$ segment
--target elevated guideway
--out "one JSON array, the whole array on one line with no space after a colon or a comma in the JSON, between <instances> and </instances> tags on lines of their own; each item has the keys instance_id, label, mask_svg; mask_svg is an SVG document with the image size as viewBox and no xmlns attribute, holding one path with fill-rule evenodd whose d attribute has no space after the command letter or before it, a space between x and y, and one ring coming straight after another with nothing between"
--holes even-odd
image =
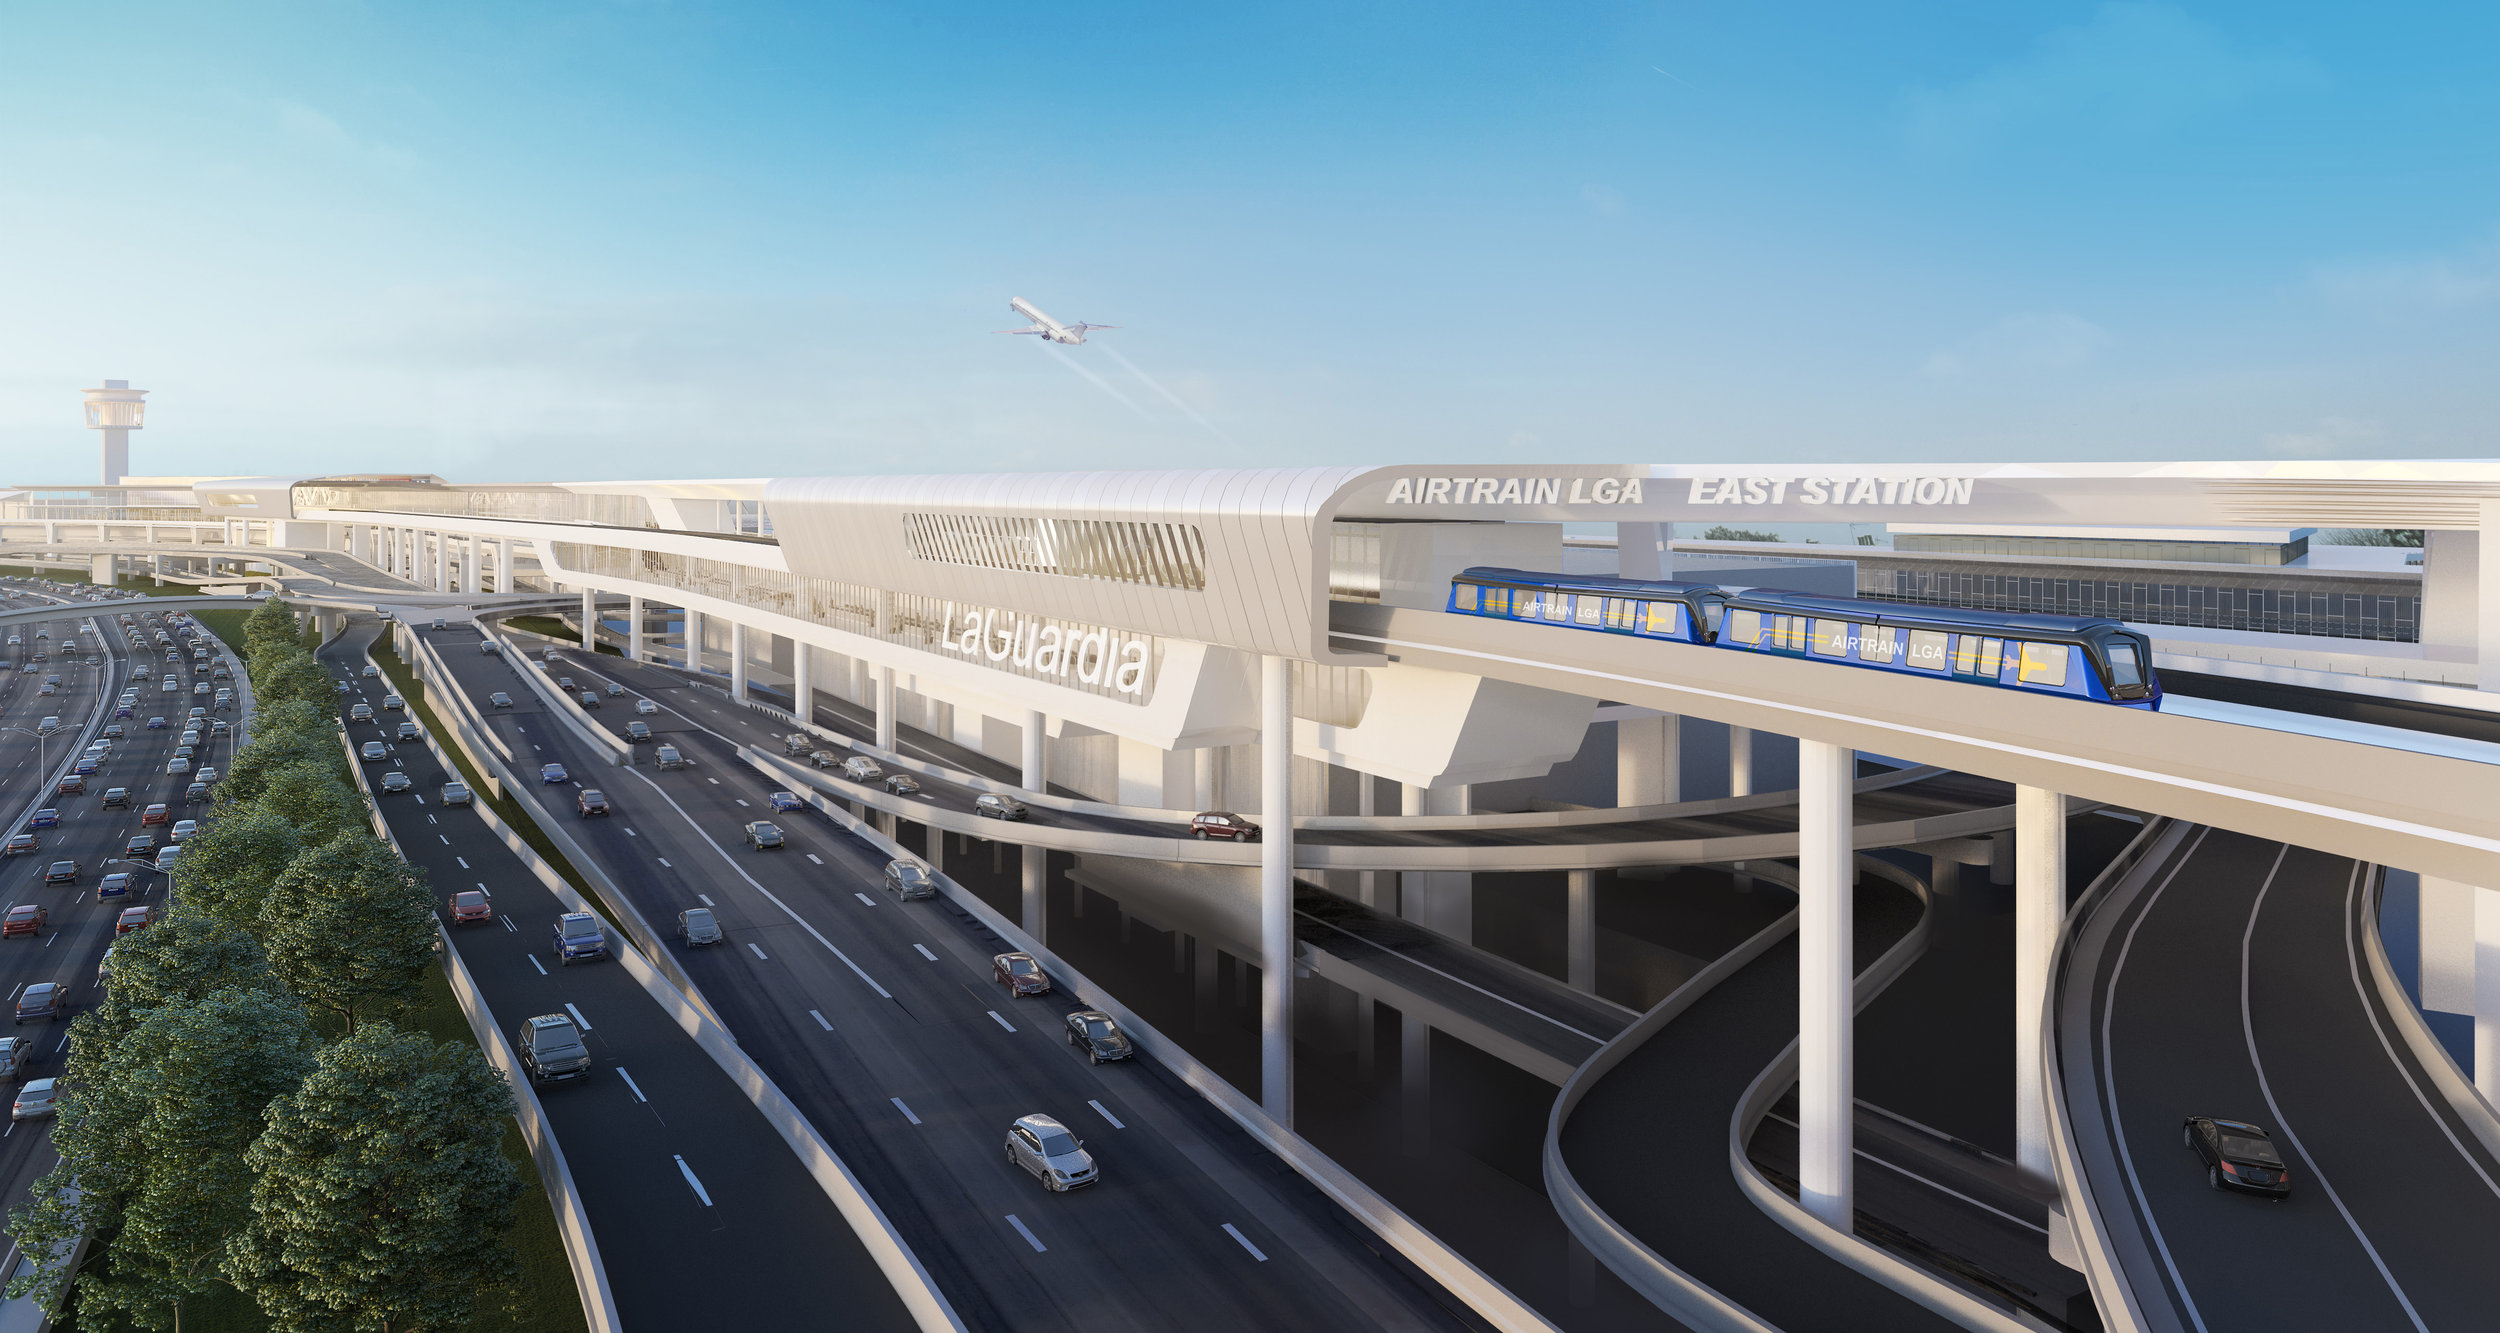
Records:
<instances>
[{"instance_id":1,"label":"elevated guideway","mask_svg":"<svg viewBox=\"0 0 2500 1333\"><path fill-rule=\"evenodd\" d=\"M2500 1125L2436 1045L2395 984L2376 933L2376 870L2349 857L2182 823L2171 827L2132 871L2082 904L2055 974L2049 1056L2057 1073L2061 1180L2078 1206L2096 1291L2111 1328L2177 1333L2321 1327L2436 1330L2490 1327L2500 1303L2500 1277L2487 1252L2500 1226ZM2181 1134L2189 1114L2244 1120L2268 1127L2292 1172L2293 1192L2284 1203L2215 1191Z\"/></svg>"},{"instance_id":2,"label":"elevated guideway","mask_svg":"<svg viewBox=\"0 0 2500 1333\"><path fill-rule=\"evenodd\" d=\"M1750 653L1374 605L1336 604L1331 633L1342 649L1383 653L1394 660L1706 717L2210 824L2469 882L2493 882L2500 869L2500 764L2360 740L2286 715L2273 727L2089 704Z\"/></svg>"}]
</instances>

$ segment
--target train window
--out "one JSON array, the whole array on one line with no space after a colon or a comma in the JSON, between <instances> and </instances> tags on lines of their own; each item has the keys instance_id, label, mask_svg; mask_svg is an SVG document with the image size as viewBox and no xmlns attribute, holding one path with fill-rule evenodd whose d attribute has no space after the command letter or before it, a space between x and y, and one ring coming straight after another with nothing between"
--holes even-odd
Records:
<instances>
[{"instance_id":1,"label":"train window","mask_svg":"<svg viewBox=\"0 0 2500 1333\"><path fill-rule=\"evenodd\" d=\"M1582 594L1577 597L1574 618L1577 624L1594 626L1599 623L1605 599L1590 595Z\"/></svg>"},{"instance_id":2,"label":"train window","mask_svg":"<svg viewBox=\"0 0 2500 1333\"><path fill-rule=\"evenodd\" d=\"M2143 678L2135 644L2112 640L2106 647L2111 673L2110 685L2114 690L2143 686Z\"/></svg>"},{"instance_id":3,"label":"train window","mask_svg":"<svg viewBox=\"0 0 2500 1333\"><path fill-rule=\"evenodd\" d=\"M1550 622L1563 622L1570 616L1570 594L1550 591L1544 594L1543 609L1544 619Z\"/></svg>"},{"instance_id":4,"label":"train window","mask_svg":"<svg viewBox=\"0 0 2500 1333\"><path fill-rule=\"evenodd\" d=\"M1805 617L1779 616L1774 619L1774 634L1777 647L1783 651L1806 652L1809 620Z\"/></svg>"},{"instance_id":5,"label":"train window","mask_svg":"<svg viewBox=\"0 0 2500 1333\"><path fill-rule=\"evenodd\" d=\"M1848 622L1830 619L1816 618L1813 625L1813 651L1819 655L1834 656L1844 656L1848 653L1852 627Z\"/></svg>"},{"instance_id":6,"label":"train window","mask_svg":"<svg viewBox=\"0 0 2500 1333\"><path fill-rule=\"evenodd\" d=\"M1942 632L1912 630L1908 635L1907 666L1932 671L1943 671L1947 666L1946 649L1948 635Z\"/></svg>"},{"instance_id":7,"label":"train window","mask_svg":"<svg viewBox=\"0 0 2500 1333\"><path fill-rule=\"evenodd\" d=\"M1969 675L1976 674L1979 644L1979 636L1964 633L1956 639L1953 655L1953 671L1957 674Z\"/></svg>"},{"instance_id":8,"label":"train window","mask_svg":"<svg viewBox=\"0 0 2500 1333\"><path fill-rule=\"evenodd\" d=\"M1511 590L1504 587L1486 587L1483 596L1483 614L1495 616L1508 616L1511 594Z\"/></svg>"},{"instance_id":9,"label":"train window","mask_svg":"<svg viewBox=\"0 0 2500 1333\"><path fill-rule=\"evenodd\" d=\"M1651 601L1643 603L1645 632L1671 635L1678 633L1680 605L1676 603Z\"/></svg>"},{"instance_id":10,"label":"train window","mask_svg":"<svg viewBox=\"0 0 2500 1333\"><path fill-rule=\"evenodd\" d=\"M1514 591L1512 611L1514 618L1523 619L1535 619L1539 617L1542 599L1551 595L1538 590L1519 589Z\"/></svg>"},{"instance_id":11,"label":"train window","mask_svg":"<svg viewBox=\"0 0 2500 1333\"><path fill-rule=\"evenodd\" d=\"M1606 628L1627 631L1635 630L1638 616L1638 604L1630 599L1606 599Z\"/></svg>"},{"instance_id":12,"label":"train window","mask_svg":"<svg viewBox=\"0 0 2500 1333\"><path fill-rule=\"evenodd\" d=\"M1857 654L1864 661L1889 663L1894 656L1896 632L1893 628L1880 626L1859 626L1858 631Z\"/></svg>"},{"instance_id":13,"label":"train window","mask_svg":"<svg viewBox=\"0 0 2500 1333\"><path fill-rule=\"evenodd\" d=\"M2020 655L2018 682L2026 684L2038 684L2056 687L2067 684L2070 653L2069 645L2024 642L2019 645Z\"/></svg>"},{"instance_id":14,"label":"train window","mask_svg":"<svg viewBox=\"0 0 2500 1333\"><path fill-rule=\"evenodd\" d=\"M1755 610L1738 609L1728 614L1724 635L1736 643L1756 644L1762 636L1761 614Z\"/></svg>"},{"instance_id":15,"label":"train window","mask_svg":"<svg viewBox=\"0 0 2500 1333\"><path fill-rule=\"evenodd\" d=\"M1454 604L1457 610L1471 613L1477 611L1479 599L1479 589L1476 585L1461 583L1454 586Z\"/></svg>"},{"instance_id":16,"label":"train window","mask_svg":"<svg viewBox=\"0 0 2500 1333\"><path fill-rule=\"evenodd\" d=\"M1992 637L1981 640L1982 644L1978 666L1979 675L1992 679L2000 676L2002 671L2004 641Z\"/></svg>"}]
</instances>

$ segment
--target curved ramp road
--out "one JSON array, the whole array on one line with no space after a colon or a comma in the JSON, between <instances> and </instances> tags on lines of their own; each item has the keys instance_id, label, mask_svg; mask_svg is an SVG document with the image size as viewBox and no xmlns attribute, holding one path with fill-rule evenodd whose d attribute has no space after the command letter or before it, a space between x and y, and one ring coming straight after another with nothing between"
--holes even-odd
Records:
<instances>
[{"instance_id":1,"label":"curved ramp road","mask_svg":"<svg viewBox=\"0 0 2500 1333\"><path fill-rule=\"evenodd\" d=\"M2352 860L2216 830L2195 829L2167 856L2128 878L2081 924L2060 1004L2059 1053L2079 1155L2130 1285L2153 1327L2167 1333L2307 1329L2476 1330L2500 1327L2500 1165L2457 1120L2384 1011L2363 960L2367 868ZM2201 1161L2181 1142L2186 1115L2222 1116L2267 1126L2294 1175L2292 1196L2282 1203L2210 1190Z\"/></svg>"}]
</instances>

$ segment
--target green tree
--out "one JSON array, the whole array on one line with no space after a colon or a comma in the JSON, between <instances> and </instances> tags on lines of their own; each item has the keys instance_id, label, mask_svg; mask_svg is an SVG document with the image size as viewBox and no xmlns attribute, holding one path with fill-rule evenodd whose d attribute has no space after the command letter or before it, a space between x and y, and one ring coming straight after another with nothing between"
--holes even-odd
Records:
<instances>
[{"instance_id":1,"label":"green tree","mask_svg":"<svg viewBox=\"0 0 2500 1333\"><path fill-rule=\"evenodd\" d=\"M257 799L271 774L292 765L308 763L335 774L343 774L345 761L335 720L324 720L309 727L286 715L303 713L307 707L299 702L290 702L276 710L275 726L256 722L252 741L236 752L217 788L221 801L248 802Z\"/></svg>"},{"instance_id":2,"label":"green tree","mask_svg":"<svg viewBox=\"0 0 2500 1333\"><path fill-rule=\"evenodd\" d=\"M253 676L256 704L264 707L297 699L321 707L336 709L338 697L334 679L311 657L298 646L290 653L278 657L265 669L260 668L261 658L255 658Z\"/></svg>"},{"instance_id":3,"label":"green tree","mask_svg":"<svg viewBox=\"0 0 2500 1333\"><path fill-rule=\"evenodd\" d=\"M186 876L185 903L149 929L117 940L112 948L111 975L103 1002L72 1025L69 1036L70 1065L102 1063L115 1045L151 1013L197 1004L212 992L235 989L283 992L263 949L242 924L201 911L190 899L189 880Z\"/></svg>"},{"instance_id":4,"label":"green tree","mask_svg":"<svg viewBox=\"0 0 2500 1333\"><path fill-rule=\"evenodd\" d=\"M242 632L245 653L256 665L265 647L300 643L301 632L298 618L293 608L282 599L272 598L264 602L245 619Z\"/></svg>"},{"instance_id":5,"label":"green tree","mask_svg":"<svg viewBox=\"0 0 2500 1333\"><path fill-rule=\"evenodd\" d=\"M324 843L347 832L368 836L371 826L364 796L349 786L342 774L343 760L327 759L320 762L296 762L267 773L252 804L289 822L308 846Z\"/></svg>"},{"instance_id":6,"label":"green tree","mask_svg":"<svg viewBox=\"0 0 2500 1333\"><path fill-rule=\"evenodd\" d=\"M261 986L213 989L195 1002L157 1006L116 1043L87 1053L75 1072L54 1137L62 1165L36 1186L30 1208L17 1219L21 1235L74 1236L82 1226L112 1233L108 1262L78 1276L83 1311L116 1308L142 1329L180 1328L183 1302L220 1283L228 1248L251 1220L252 1175L245 1156L262 1135L271 1102L298 1089L312 1068L318 1040L301 1006L289 997Z\"/></svg>"},{"instance_id":7,"label":"green tree","mask_svg":"<svg viewBox=\"0 0 2500 1333\"><path fill-rule=\"evenodd\" d=\"M1775 532L1735 528L1722 525L1709 528L1703 535L1702 540L1738 542L1779 542L1783 539Z\"/></svg>"},{"instance_id":8,"label":"green tree","mask_svg":"<svg viewBox=\"0 0 2500 1333\"><path fill-rule=\"evenodd\" d=\"M246 928L255 926L268 886L283 873L305 846L297 826L277 812L246 803L208 822L186 844L180 860L182 900L189 911L215 916Z\"/></svg>"},{"instance_id":9,"label":"green tree","mask_svg":"<svg viewBox=\"0 0 2500 1333\"><path fill-rule=\"evenodd\" d=\"M360 1021L399 1010L420 996L425 973L435 965L436 921L422 871L401 861L389 848L368 834L349 831L301 854L272 885L260 911L259 933L274 972L290 991L315 1010L340 1017L352 1033Z\"/></svg>"},{"instance_id":10,"label":"green tree","mask_svg":"<svg viewBox=\"0 0 2500 1333\"><path fill-rule=\"evenodd\" d=\"M505 1121L514 1111L509 1090L476 1048L442 1043L374 1023L324 1048L300 1089L271 1105L267 1129L246 1155L256 1175L250 1197L252 1219L231 1246L225 1272L255 1297L278 1333L424 1333L463 1326L475 1312L482 1290L512 1284L519 1267L504 1238L522 1183L499 1147Z\"/></svg>"}]
</instances>

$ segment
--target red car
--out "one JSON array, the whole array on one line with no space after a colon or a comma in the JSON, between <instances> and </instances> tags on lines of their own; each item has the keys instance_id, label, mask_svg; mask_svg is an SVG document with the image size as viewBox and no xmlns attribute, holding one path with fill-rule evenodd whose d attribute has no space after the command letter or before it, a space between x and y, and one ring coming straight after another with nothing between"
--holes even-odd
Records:
<instances>
[{"instance_id":1,"label":"red car","mask_svg":"<svg viewBox=\"0 0 2500 1333\"><path fill-rule=\"evenodd\" d=\"M35 936L46 923L48 914L43 907L33 904L20 904L9 909L4 918L0 918L0 938L19 935Z\"/></svg>"},{"instance_id":2,"label":"red car","mask_svg":"<svg viewBox=\"0 0 2500 1333\"><path fill-rule=\"evenodd\" d=\"M1012 952L994 956L994 979L1006 986L1011 997L1048 994L1052 989L1051 981L1032 956L1023 952Z\"/></svg>"},{"instance_id":3,"label":"red car","mask_svg":"<svg viewBox=\"0 0 2500 1333\"><path fill-rule=\"evenodd\" d=\"M457 892L450 901L450 912L453 925L490 921L494 918L490 900L484 892L476 890Z\"/></svg>"},{"instance_id":4,"label":"red car","mask_svg":"<svg viewBox=\"0 0 2500 1333\"><path fill-rule=\"evenodd\" d=\"M1259 826L1240 815L1224 811L1211 811L1195 815L1191 821L1191 831L1198 840L1225 839L1242 842L1259 841L1261 832Z\"/></svg>"},{"instance_id":5,"label":"red car","mask_svg":"<svg viewBox=\"0 0 2500 1333\"><path fill-rule=\"evenodd\" d=\"M155 912L152 907L142 905L126 908L121 912L116 922L115 931L117 935L129 934L149 926L155 918Z\"/></svg>"},{"instance_id":6,"label":"red car","mask_svg":"<svg viewBox=\"0 0 2500 1333\"><path fill-rule=\"evenodd\" d=\"M143 812L140 821L142 826L172 823L169 806L163 803L155 803L147 806Z\"/></svg>"},{"instance_id":7,"label":"red car","mask_svg":"<svg viewBox=\"0 0 2500 1333\"><path fill-rule=\"evenodd\" d=\"M72 773L61 777L56 785L56 794L83 794L86 790L86 778L82 775Z\"/></svg>"}]
</instances>

